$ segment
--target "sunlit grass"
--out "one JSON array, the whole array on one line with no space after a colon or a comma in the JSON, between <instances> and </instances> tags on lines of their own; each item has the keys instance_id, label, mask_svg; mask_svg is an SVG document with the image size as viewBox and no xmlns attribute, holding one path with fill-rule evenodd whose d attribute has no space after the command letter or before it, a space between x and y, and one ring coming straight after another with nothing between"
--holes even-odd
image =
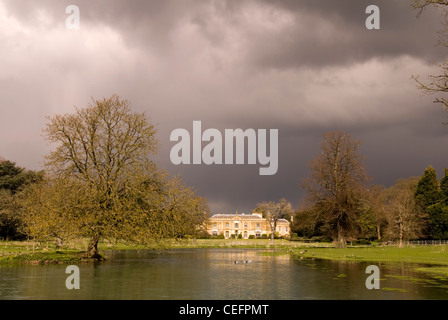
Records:
<instances>
[{"instance_id":1,"label":"sunlit grass","mask_svg":"<svg viewBox=\"0 0 448 320\"><path fill-rule=\"evenodd\" d=\"M442 265L448 265L448 245L435 245L433 246L419 246L399 248L397 247L358 247L336 248L311 248L301 254L299 249L292 250L292 255L296 257L328 259L335 260L358 261L385 262L396 262L419 263Z\"/></svg>"},{"instance_id":2,"label":"sunlit grass","mask_svg":"<svg viewBox=\"0 0 448 320\"><path fill-rule=\"evenodd\" d=\"M182 240L171 240L149 246L105 241L99 243L100 252L111 250L151 249L206 248L221 248L276 249L283 254L288 253L294 258L312 258L351 261L419 263L438 266L447 266L442 269L419 270L421 271L437 273L441 276L448 276L448 249L448 245L414 246L401 248L395 247L364 246L360 247L335 248L329 243L310 243L277 239L273 242L269 239L186 239ZM0 241L0 263L6 263L33 261L69 262L80 258L80 254L87 249L88 239L77 239L71 241L61 248L57 248L54 242L39 243L31 241Z\"/></svg>"},{"instance_id":3,"label":"sunlit grass","mask_svg":"<svg viewBox=\"0 0 448 320\"><path fill-rule=\"evenodd\" d=\"M318 242L310 243L295 241L289 241L285 239L274 239L273 243L270 239L184 239L172 243L172 247L183 248L265 248L286 249L303 248L328 247L332 245L330 243Z\"/></svg>"},{"instance_id":4,"label":"sunlit grass","mask_svg":"<svg viewBox=\"0 0 448 320\"><path fill-rule=\"evenodd\" d=\"M71 263L82 260L84 251L87 249L88 243L88 239L74 239L60 248L56 247L55 242L51 241L38 243L34 241L0 241L0 264L28 263L32 264L47 263ZM107 241L102 241L98 246L100 251L111 250L138 249L148 248L146 246L120 243L114 243Z\"/></svg>"}]
</instances>

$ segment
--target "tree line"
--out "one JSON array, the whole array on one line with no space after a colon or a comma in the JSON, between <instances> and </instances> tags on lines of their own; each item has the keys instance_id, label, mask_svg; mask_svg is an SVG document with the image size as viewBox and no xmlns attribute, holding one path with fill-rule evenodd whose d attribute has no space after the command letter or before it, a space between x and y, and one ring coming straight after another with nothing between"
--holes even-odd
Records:
<instances>
[{"instance_id":1,"label":"tree line","mask_svg":"<svg viewBox=\"0 0 448 320\"><path fill-rule=\"evenodd\" d=\"M448 173L445 169L445 176L439 181L434 169L430 166L425 170L422 176L398 179L395 184L387 188L379 185L367 185L367 175L363 162L363 158L359 153L360 141L356 140L349 134L342 131L326 133L321 147L323 152L310 163L310 175L301 183L307 194L305 203L295 214L293 229L298 235L308 237L318 236L333 240L340 246L345 246L347 240L362 239L374 240L372 239L398 241L401 246L406 239L448 239ZM444 96L448 91L448 63L444 62L440 65L441 73L434 75L430 75L426 81L420 80L418 76L412 76L419 90L426 94L436 95L434 102L441 105L444 110L448 110L448 99ZM419 11L416 15L421 15L428 7L434 7L441 11L443 28L439 33L439 46L448 47L448 0L411 0L412 6Z\"/></svg>"},{"instance_id":2,"label":"tree line","mask_svg":"<svg viewBox=\"0 0 448 320\"><path fill-rule=\"evenodd\" d=\"M55 240L58 247L75 238L84 237L90 239L86 254L88 258L101 259L98 249L98 241L105 240L150 244L161 239L182 237L186 235L195 235L204 231L204 223L209 213L206 199L196 195L196 191L183 183L180 177L172 177L164 170L158 168L152 157L157 152L158 142L155 137L156 131L145 114L134 112L128 101L114 94L112 97L95 100L86 108L76 109L75 113L48 117L48 123L44 131L47 140L56 145L55 149L45 157L45 170L37 172L23 169L10 161L0 161L0 237L14 239L30 238L39 241Z\"/></svg>"},{"instance_id":3,"label":"tree line","mask_svg":"<svg viewBox=\"0 0 448 320\"><path fill-rule=\"evenodd\" d=\"M348 133L341 131L324 133L324 139L321 145L321 153L310 164L310 175L303 181L302 186L306 191L307 196L301 209L295 212L292 229L298 236L310 238L319 237L334 241L338 247L344 247L348 241L363 239L369 241L376 240L397 241L401 247L404 241L414 239L448 239L448 170L445 170L445 177L439 181L434 168L430 166L425 170L422 176L398 179L392 186L388 187L368 183L368 176L363 162L364 158L359 152L360 141L355 139Z\"/></svg>"},{"instance_id":4,"label":"tree line","mask_svg":"<svg viewBox=\"0 0 448 320\"><path fill-rule=\"evenodd\" d=\"M154 129L145 115L133 112L128 102L115 95L108 99L96 100L89 107L76 110L75 114L50 116L45 132L48 139L58 147L45 157L45 171L26 170L7 160L0 161L0 237L10 239L34 239L38 241L55 240L58 247L75 238L86 237L90 239L86 257L100 258L98 247L99 240L106 239L148 244L161 239L183 237L187 235L199 236L204 233L209 210L206 200L199 196L178 177L171 177L166 171L159 169L151 159L157 148ZM305 205L294 213L291 204L283 198L278 202L260 202L255 210L269 220L271 230L275 230L278 219L294 216L292 231L302 237L326 237L342 247L348 242L359 239L403 241L413 239L448 239L448 170L445 170L445 177L439 181L434 168L429 166L421 176L397 180L392 187L369 185L363 157L359 152L360 142L344 131L327 132L321 144L321 152L310 164L310 175L301 183L307 194Z\"/></svg>"}]
</instances>

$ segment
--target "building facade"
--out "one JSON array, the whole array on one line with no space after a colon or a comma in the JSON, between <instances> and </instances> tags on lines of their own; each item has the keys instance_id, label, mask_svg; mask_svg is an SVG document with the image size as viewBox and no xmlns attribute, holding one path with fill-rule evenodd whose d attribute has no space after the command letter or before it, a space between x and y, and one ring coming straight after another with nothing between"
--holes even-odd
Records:
<instances>
[{"instance_id":1,"label":"building facade","mask_svg":"<svg viewBox=\"0 0 448 320\"><path fill-rule=\"evenodd\" d=\"M259 213L245 214L214 214L209 220L209 224L207 230L209 234L214 236L223 235L226 239L238 237L240 234L243 239L247 239L251 236L256 238L260 238L265 234L267 238L271 233L271 228L267 220ZM289 237L290 231L290 222L285 219L278 219L275 232L280 236L285 237Z\"/></svg>"}]
</instances>

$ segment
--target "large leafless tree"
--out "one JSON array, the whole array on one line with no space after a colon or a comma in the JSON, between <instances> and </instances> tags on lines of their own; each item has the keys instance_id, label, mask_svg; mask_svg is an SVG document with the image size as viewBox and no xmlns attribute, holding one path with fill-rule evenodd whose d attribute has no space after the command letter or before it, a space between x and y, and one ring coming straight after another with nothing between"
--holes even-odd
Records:
<instances>
[{"instance_id":1,"label":"large leafless tree","mask_svg":"<svg viewBox=\"0 0 448 320\"><path fill-rule=\"evenodd\" d=\"M359 217L365 200L365 189L364 184L367 179L366 171L363 164L363 156L359 153L360 141L353 139L351 135L342 131L324 133L324 139L321 145L321 154L311 161L310 166L311 172L308 178L304 180L303 184L307 192L310 203L314 204L314 209L310 211L315 215L317 220L322 221L327 233L335 240L338 246L342 247L346 245L347 238L357 233L359 229Z\"/></svg>"},{"instance_id":2,"label":"large leafless tree","mask_svg":"<svg viewBox=\"0 0 448 320\"><path fill-rule=\"evenodd\" d=\"M290 215L293 211L291 203L284 198L282 198L279 202L275 202L271 201L267 202L265 201L257 204L255 211L261 211L268 223L270 227L271 235L271 241L275 240L274 239L275 231L277 226L278 220L282 218L286 215Z\"/></svg>"}]
</instances>

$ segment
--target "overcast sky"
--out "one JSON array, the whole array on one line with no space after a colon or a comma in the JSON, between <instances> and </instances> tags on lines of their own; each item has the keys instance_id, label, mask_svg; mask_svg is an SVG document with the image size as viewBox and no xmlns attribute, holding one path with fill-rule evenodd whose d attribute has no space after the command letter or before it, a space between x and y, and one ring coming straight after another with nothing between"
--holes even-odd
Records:
<instances>
[{"instance_id":1,"label":"overcast sky","mask_svg":"<svg viewBox=\"0 0 448 320\"><path fill-rule=\"evenodd\" d=\"M436 45L443 16L435 9L425 10L419 18L408 0L369 1L355 0L163 0L100 0L94 1L34 0L0 0L0 156L29 169L42 169L42 157L53 148L41 136L49 115L74 112L74 106L86 108L92 97L101 98L117 94L130 101L136 111L145 111L157 127L161 148L156 160L172 174L181 174L185 182L198 190L198 194L208 198L212 212L250 212L258 202L286 198L296 206L304 195L299 183L309 173L308 162L318 154L323 132L341 129L362 140L361 152L366 156L365 164L373 183L389 186L398 178L421 175L428 165L435 166L440 178L448 164L448 127L442 126L448 113L432 102L434 96L423 96L410 76L437 74L438 66L447 56L447 49ZM203 128L230 129L279 129L279 167L276 175L258 176L259 165L172 165L170 159L170 133L176 128L184 128L192 132L192 120L201 120ZM380 30L369 30L365 27L366 7L375 3L380 9ZM80 29L66 29L66 6L76 4L80 10Z\"/></svg>"}]
</instances>

